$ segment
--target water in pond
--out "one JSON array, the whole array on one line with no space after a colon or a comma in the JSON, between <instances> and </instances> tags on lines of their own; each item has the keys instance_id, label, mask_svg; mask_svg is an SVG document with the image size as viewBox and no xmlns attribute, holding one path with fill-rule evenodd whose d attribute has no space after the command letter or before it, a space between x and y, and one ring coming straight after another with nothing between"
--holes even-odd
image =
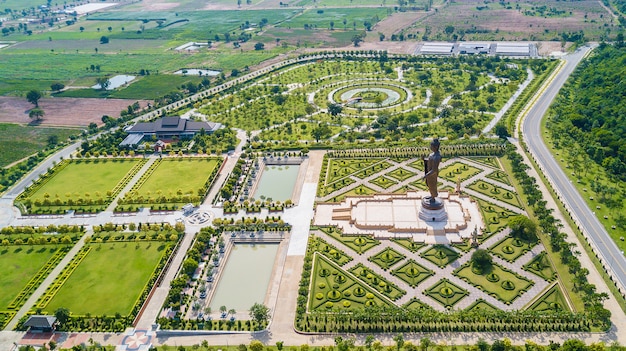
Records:
<instances>
[{"instance_id":1,"label":"water in pond","mask_svg":"<svg viewBox=\"0 0 626 351\"><path fill-rule=\"evenodd\" d=\"M275 259L279 244L235 244L230 253L214 294L209 305L213 311L219 311L220 306L226 306L228 310L235 309L237 312L246 311L255 303L264 303L266 292L268 288Z\"/></svg>"},{"instance_id":2,"label":"water in pond","mask_svg":"<svg viewBox=\"0 0 626 351\"><path fill-rule=\"evenodd\" d=\"M116 75L108 80L109 84L109 85L106 90L113 90L131 82L136 78L135 76L125 75ZM91 87L91 88L96 89L101 89L101 88L100 84L96 84Z\"/></svg>"},{"instance_id":3,"label":"water in pond","mask_svg":"<svg viewBox=\"0 0 626 351\"><path fill-rule=\"evenodd\" d=\"M274 201L283 201L291 199L298 175L300 165L266 165L253 197L260 200L262 195L265 198L270 198Z\"/></svg>"},{"instance_id":4,"label":"water in pond","mask_svg":"<svg viewBox=\"0 0 626 351\"><path fill-rule=\"evenodd\" d=\"M203 69L182 69L175 72L173 74L182 75L205 76L216 76L220 74L221 73L220 71Z\"/></svg>"}]
</instances>

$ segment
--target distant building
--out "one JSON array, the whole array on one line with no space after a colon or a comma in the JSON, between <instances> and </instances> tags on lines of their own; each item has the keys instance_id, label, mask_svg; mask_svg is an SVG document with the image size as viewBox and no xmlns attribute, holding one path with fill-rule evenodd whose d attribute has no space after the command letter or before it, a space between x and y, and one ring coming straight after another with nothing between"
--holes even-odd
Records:
<instances>
[{"instance_id":1,"label":"distant building","mask_svg":"<svg viewBox=\"0 0 626 351\"><path fill-rule=\"evenodd\" d=\"M524 56L526 57L531 56L531 47L530 43L498 43L496 47L496 54L503 56Z\"/></svg>"},{"instance_id":2,"label":"distant building","mask_svg":"<svg viewBox=\"0 0 626 351\"><path fill-rule=\"evenodd\" d=\"M490 48L491 44L487 43L461 43L458 48L459 54L489 54L490 52Z\"/></svg>"},{"instance_id":3,"label":"distant building","mask_svg":"<svg viewBox=\"0 0 626 351\"><path fill-rule=\"evenodd\" d=\"M128 135L120 144L120 146L128 146L132 147L136 145L146 137L151 139L154 137L159 140L170 140L175 138L182 139L190 139L203 130L208 134L212 133L222 127L221 123L207 122L203 121L199 122L177 117L166 117L150 122L139 122L127 130Z\"/></svg>"},{"instance_id":4,"label":"distant building","mask_svg":"<svg viewBox=\"0 0 626 351\"><path fill-rule=\"evenodd\" d=\"M31 315L28 319L24 324L25 327L28 327L30 332L41 332L39 333L48 332L52 332L56 329L57 323L57 318L53 316L45 315Z\"/></svg>"}]
</instances>

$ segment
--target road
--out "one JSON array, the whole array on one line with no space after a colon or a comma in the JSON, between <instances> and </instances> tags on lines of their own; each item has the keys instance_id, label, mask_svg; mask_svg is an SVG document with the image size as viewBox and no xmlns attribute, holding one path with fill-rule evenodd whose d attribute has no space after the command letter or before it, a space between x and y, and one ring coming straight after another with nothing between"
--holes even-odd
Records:
<instances>
[{"instance_id":1,"label":"road","mask_svg":"<svg viewBox=\"0 0 626 351\"><path fill-rule=\"evenodd\" d=\"M522 133L529 150L565 205L569 210L575 222L585 235L604 266L613 277L622 294L626 294L626 259L603 226L558 164L546 146L541 135L541 120L555 97L567 79L584 56L591 48L585 47L565 57L566 62L564 66L545 91L538 99L529 112L522 124Z\"/></svg>"}]
</instances>

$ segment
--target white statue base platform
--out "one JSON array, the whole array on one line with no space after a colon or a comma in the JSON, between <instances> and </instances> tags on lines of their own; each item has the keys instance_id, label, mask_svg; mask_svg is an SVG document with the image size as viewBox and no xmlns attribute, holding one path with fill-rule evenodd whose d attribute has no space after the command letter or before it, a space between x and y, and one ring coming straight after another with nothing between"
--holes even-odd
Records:
<instances>
[{"instance_id":1,"label":"white statue base platform","mask_svg":"<svg viewBox=\"0 0 626 351\"><path fill-rule=\"evenodd\" d=\"M482 234L481 229L484 225L477 204L468 197L455 195L447 193L440 193L440 198L443 203L443 208L437 209L427 209L422 206L422 199L430 194L426 192L409 192L405 194L381 194L366 196L348 196L339 204L317 204L313 224L323 226L331 225L340 228L345 235L370 235L380 239L405 238L429 244L448 244L461 242L466 238L471 238L473 230L478 229L478 235Z\"/></svg>"}]
</instances>

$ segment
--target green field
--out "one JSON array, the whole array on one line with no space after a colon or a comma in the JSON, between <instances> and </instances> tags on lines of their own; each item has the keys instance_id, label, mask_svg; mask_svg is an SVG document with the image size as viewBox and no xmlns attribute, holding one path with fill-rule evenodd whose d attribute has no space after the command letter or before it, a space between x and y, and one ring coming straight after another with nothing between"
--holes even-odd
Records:
<instances>
[{"instance_id":1,"label":"green field","mask_svg":"<svg viewBox=\"0 0 626 351\"><path fill-rule=\"evenodd\" d=\"M139 194L144 195L160 191L164 192L182 190L183 194L195 194L207 181L215 168L219 163L219 159L203 158L187 158L183 159L163 160L137 191Z\"/></svg>"},{"instance_id":2,"label":"green field","mask_svg":"<svg viewBox=\"0 0 626 351\"><path fill-rule=\"evenodd\" d=\"M67 308L74 314L83 315L89 313L93 315L106 315L111 316L117 313L128 315L165 251L167 245L160 242L123 242L117 243L90 244L91 250L46 307L46 311L54 311L58 308L63 307Z\"/></svg>"},{"instance_id":3,"label":"green field","mask_svg":"<svg viewBox=\"0 0 626 351\"><path fill-rule=\"evenodd\" d=\"M219 11L219 16L213 11L149 11L134 12L130 11L114 11L104 12L90 16L90 21L139 21L147 21L151 24L157 21L162 21L162 25L158 27L147 26L142 34L130 31L110 33L112 38L137 38L191 40L213 40L216 34L223 38L223 33L239 30L241 25L247 21L251 24L258 24L262 19L266 19L269 24L275 24L290 18L300 10L294 9L273 9L271 10L249 10L245 11L231 10ZM78 33L81 22L73 25ZM101 30L107 27L101 26Z\"/></svg>"},{"instance_id":4,"label":"green field","mask_svg":"<svg viewBox=\"0 0 626 351\"><path fill-rule=\"evenodd\" d=\"M334 22L334 30L340 30L347 29L351 30L355 28L361 30L365 29L364 24L365 21L370 21L373 26L377 22L375 19L382 20L389 14L386 8L337 8L309 9L305 10L302 15L291 18L279 24L278 27L289 28L304 28L304 25L318 29L330 29L330 22ZM345 27L343 23L344 18L346 21Z\"/></svg>"},{"instance_id":5,"label":"green field","mask_svg":"<svg viewBox=\"0 0 626 351\"><path fill-rule=\"evenodd\" d=\"M43 245L37 245L29 246L21 245L19 246L8 246L0 248L0 267L3 267L3 273L0 277L0 310L5 309L31 279L44 265L51 258L58 248L57 246Z\"/></svg>"},{"instance_id":6,"label":"green field","mask_svg":"<svg viewBox=\"0 0 626 351\"><path fill-rule=\"evenodd\" d=\"M33 154L43 149L48 145L48 141L51 136L56 136L59 142L65 141L69 136L78 134L79 130L75 129L55 128L0 123L0 167L4 167L11 163Z\"/></svg>"},{"instance_id":7,"label":"green field","mask_svg":"<svg viewBox=\"0 0 626 351\"><path fill-rule=\"evenodd\" d=\"M78 161L72 162L54 176L33 194L30 198L32 200L43 200L48 197L54 199L57 195L62 198L75 195L82 196L88 194L95 196L99 194L102 196L107 196L107 192L112 190L134 166L138 165L140 160L89 160L85 161Z\"/></svg>"},{"instance_id":8,"label":"green field","mask_svg":"<svg viewBox=\"0 0 626 351\"><path fill-rule=\"evenodd\" d=\"M89 88L87 89L78 89L68 90L53 95L57 97L108 98L153 100L163 96L176 90L176 87L190 83L197 84L201 82L203 78L195 76L188 76L165 74L158 74L160 75L141 76L126 87L120 90L106 91L97 90Z\"/></svg>"}]
</instances>

